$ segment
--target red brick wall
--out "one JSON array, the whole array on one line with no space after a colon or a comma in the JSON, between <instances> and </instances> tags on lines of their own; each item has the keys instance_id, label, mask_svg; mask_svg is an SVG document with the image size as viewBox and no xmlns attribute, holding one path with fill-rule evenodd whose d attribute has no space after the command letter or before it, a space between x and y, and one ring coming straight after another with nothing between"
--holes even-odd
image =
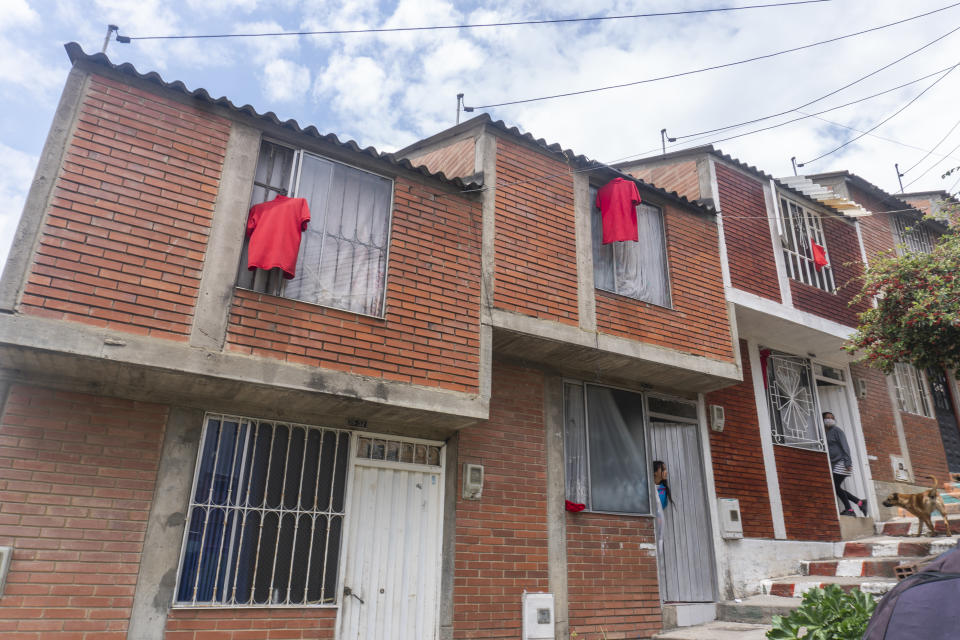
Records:
<instances>
[{"instance_id":1,"label":"red brick wall","mask_svg":"<svg viewBox=\"0 0 960 640\"><path fill-rule=\"evenodd\" d=\"M914 481L918 484L924 485L930 483L930 476L935 476L940 483L944 482L943 478L950 477L942 440L937 420L905 412L900 412L905 437L909 451L914 475Z\"/></svg>"},{"instance_id":2,"label":"red brick wall","mask_svg":"<svg viewBox=\"0 0 960 640\"><path fill-rule=\"evenodd\" d=\"M889 455L902 455L894 417L894 409L891 405L887 384L884 374L876 369L861 365L851 364L851 373L855 380L865 380L867 385L867 396L858 400L858 405L867 454L877 456L878 460L870 461L871 474L874 481L895 482Z\"/></svg>"},{"instance_id":3,"label":"red brick wall","mask_svg":"<svg viewBox=\"0 0 960 640\"><path fill-rule=\"evenodd\" d=\"M263 640L270 639L299 640L325 640L333 638L337 609L226 609L204 610L172 610L168 617L164 640Z\"/></svg>"},{"instance_id":4,"label":"red brick wall","mask_svg":"<svg viewBox=\"0 0 960 640\"><path fill-rule=\"evenodd\" d=\"M901 208L891 204L885 203L874 196L858 189L848 184L852 199L874 213L874 215L858 218L865 251L869 262L880 253L892 251L896 242L892 225L891 214L877 213L884 211Z\"/></svg>"},{"instance_id":5,"label":"red brick wall","mask_svg":"<svg viewBox=\"0 0 960 640\"><path fill-rule=\"evenodd\" d=\"M745 537L762 538L772 538L774 534L764 464L756 403L746 342L741 339L740 344L744 382L706 395L706 404L716 404L724 407L726 420L723 432L710 431L710 444L717 498L735 498L739 500L744 533Z\"/></svg>"},{"instance_id":6,"label":"red brick wall","mask_svg":"<svg viewBox=\"0 0 960 640\"><path fill-rule=\"evenodd\" d=\"M569 630L584 640L649 637L660 631L662 627L655 551L641 548L640 544L655 544L653 519L588 513L568 514L566 516L567 539Z\"/></svg>"},{"instance_id":7,"label":"red brick wall","mask_svg":"<svg viewBox=\"0 0 960 640\"><path fill-rule=\"evenodd\" d=\"M130 332L185 341L190 331L210 223L230 126L228 121L205 112L99 76L92 76L55 190L21 308L24 313L69 320Z\"/></svg>"},{"instance_id":8,"label":"red brick wall","mask_svg":"<svg viewBox=\"0 0 960 640\"><path fill-rule=\"evenodd\" d=\"M722 210L727 253L732 285L737 288L776 301L781 301L775 257L767 220L768 215L763 190L763 185L755 179L717 162L716 169L720 206Z\"/></svg>"},{"instance_id":9,"label":"red brick wall","mask_svg":"<svg viewBox=\"0 0 960 640\"><path fill-rule=\"evenodd\" d=\"M547 558L546 465L544 415L544 378L540 372L494 362L489 420L460 432L458 460L458 483L462 481L462 468L465 463L482 463L485 469L484 488L481 501L462 500L459 487L457 493L455 583L454 590L454 638L518 638L521 634L521 599L523 591L549 591Z\"/></svg>"},{"instance_id":10,"label":"red brick wall","mask_svg":"<svg viewBox=\"0 0 960 640\"><path fill-rule=\"evenodd\" d=\"M494 305L498 308L574 326L578 324L577 260L573 198L573 179L566 164L498 137L496 166L498 187L496 191L495 284ZM544 181L543 176L557 176Z\"/></svg>"},{"instance_id":11,"label":"red brick wall","mask_svg":"<svg viewBox=\"0 0 960 640\"><path fill-rule=\"evenodd\" d=\"M826 453L785 446L774 445L774 448L786 529L787 538L793 540L840 541L840 530L833 485Z\"/></svg>"},{"instance_id":12,"label":"red brick wall","mask_svg":"<svg viewBox=\"0 0 960 640\"><path fill-rule=\"evenodd\" d=\"M471 137L425 152L416 152L408 158L415 165L425 165L430 171L437 172L441 171L448 177L465 177L475 173L475 139Z\"/></svg>"},{"instance_id":13,"label":"red brick wall","mask_svg":"<svg viewBox=\"0 0 960 640\"><path fill-rule=\"evenodd\" d=\"M599 331L727 362L733 362L732 343L719 255L717 227L713 219L687 212L671 205L663 208L666 229L673 309L668 309L604 291L596 290L597 323Z\"/></svg>"},{"instance_id":14,"label":"red brick wall","mask_svg":"<svg viewBox=\"0 0 960 640\"><path fill-rule=\"evenodd\" d=\"M829 257L837 292L833 294L790 278L794 307L848 326L857 326L857 315L870 307L869 301L863 301L850 307L853 297L860 291L861 283L859 279L863 272L863 265L859 247L859 241L854 226L833 216L823 216L822 219Z\"/></svg>"},{"instance_id":15,"label":"red brick wall","mask_svg":"<svg viewBox=\"0 0 960 640\"><path fill-rule=\"evenodd\" d=\"M478 390L479 363L480 205L457 198L442 192L399 177L395 183L385 319L378 319L283 298L237 289L230 316L227 339L228 349L297 363L434 387L470 392Z\"/></svg>"},{"instance_id":16,"label":"red brick wall","mask_svg":"<svg viewBox=\"0 0 960 640\"><path fill-rule=\"evenodd\" d=\"M695 159L670 165L647 167L643 166L627 169L631 175L656 186L671 191L676 191L679 195L684 196L691 200L695 200L701 198L700 191L699 178Z\"/></svg>"},{"instance_id":17,"label":"red brick wall","mask_svg":"<svg viewBox=\"0 0 960 640\"><path fill-rule=\"evenodd\" d=\"M16 385L11 388L0 424L0 544L15 548L0 611L0 636L12 640L125 640L150 506L152 500L167 410L165 406Z\"/></svg>"}]
</instances>

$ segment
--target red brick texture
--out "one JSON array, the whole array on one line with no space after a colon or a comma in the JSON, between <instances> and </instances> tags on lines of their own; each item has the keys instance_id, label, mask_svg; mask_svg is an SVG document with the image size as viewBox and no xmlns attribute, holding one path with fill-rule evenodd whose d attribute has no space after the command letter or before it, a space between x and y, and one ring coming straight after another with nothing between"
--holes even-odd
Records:
<instances>
[{"instance_id":1,"label":"red brick texture","mask_svg":"<svg viewBox=\"0 0 960 640\"><path fill-rule=\"evenodd\" d=\"M774 533L760 437L770 437L759 432L758 414L746 341L740 340L744 382L706 395L706 403L724 406L726 419L723 432L710 431L710 447L713 464L715 486L718 498L735 498L739 500L744 533L747 538L772 538Z\"/></svg>"},{"instance_id":2,"label":"red brick texture","mask_svg":"<svg viewBox=\"0 0 960 640\"><path fill-rule=\"evenodd\" d=\"M840 541L840 529L832 478L826 453L785 446L775 445L774 448L785 522L787 538L793 540Z\"/></svg>"},{"instance_id":3,"label":"red brick texture","mask_svg":"<svg viewBox=\"0 0 960 640\"><path fill-rule=\"evenodd\" d=\"M98 76L93 75L79 111L77 128L69 144L22 301L22 313L70 320L135 333L185 341L190 331L209 228L230 128L229 122L204 111Z\"/></svg>"},{"instance_id":4,"label":"red brick texture","mask_svg":"<svg viewBox=\"0 0 960 640\"><path fill-rule=\"evenodd\" d=\"M442 172L448 177L465 177L475 173L475 139L471 137L453 143L443 147L425 152L416 152L420 155L413 155L408 158L415 165L425 165L431 172Z\"/></svg>"},{"instance_id":5,"label":"red brick texture","mask_svg":"<svg viewBox=\"0 0 960 640\"><path fill-rule=\"evenodd\" d=\"M481 501L463 500L457 488L456 547L454 590L454 638L519 638L521 634L521 599L523 591L549 591L547 558L546 463L544 415L544 378L540 372L494 362L489 420L460 432L458 484L462 482L462 466L467 463L480 463L485 467L484 489Z\"/></svg>"},{"instance_id":6,"label":"red brick texture","mask_svg":"<svg viewBox=\"0 0 960 640\"><path fill-rule=\"evenodd\" d=\"M915 482L920 485L929 484L931 475L936 477L940 483L944 482L943 478L950 477L940 430L936 419L909 413L900 412L904 433L910 455Z\"/></svg>"},{"instance_id":7,"label":"red brick texture","mask_svg":"<svg viewBox=\"0 0 960 640\"><path fill-rule=\"evenodd\" d=\"M696 200L701 197L698 173L695 160L691 160L669 165L631 168L627 171L635 177L659 187L672 191L676 191L679 195L684 196L691 200Z\"/></svg>"},{"instance_id":8,"label":"red brick texture","mask_svg":"<svg viewBox=\"0 0 960 640\"><path fill-rule=\"evenodd\" d=\"M856 229L851 224L836 217L822 215L823 228L837 292L833 294L790 278L794 307L848 326L856 326L858 315L870 307L869 301L862 301L852 306L850 304L854 296L860 291L863 266Z\"/></svg>"},{"instance_id":9,"label":"red brick texture","mask_svg":"<svg viewBox=\"0 0 960 640\"><path fill-rule=\"evenodd\" d=\"M666 230L673 309L668 309L601 290L596 290L597 327L602 332L681 351L686 353L729 362L734 361L729 320L724 292L719 252L717 226L714 219L690 213L672 205L662 206Z\"/></svg>"},{"instance_id":10,"label":"red brick texture","mask_svg":"<svg viewBox=\"0 0 960 640\"><path fill-rule=\"evenodd\" d=\"M641 548L640 544L655 544L653 519L588 513L568 514L566 518L568 575L569 629L585 640L650 637L662 629L657 573L657 559L654 551Z\"/></svg>"},{"instance_id":11,"label":"red brick texture","mask_svg":"<svg viewBox=\"0 0 960 640\"><path fill-rule=\"evenodd\" d=\"M495 276L494 307L574 326L578 324L577 256L573 199L573 179L568 166L543 154L498 137L496 167L498 185L496 192ZM543 176L556 176L544 181Z\"/></svg>"},{"instance_id":12,"label":"red brick texture","mask_svg":"<svg viewBox=\"0 0 960 640\"><path fill-rule=\"evenodd\" d=\"M230 316L227 339L227 349L286 361L427 386L477 393L479 376L480 205L399 177L395 184L385 319L378 319L283 298L237 289Z\"/></svg>"},{"instance_id":13,"label":"red brick texture","mask_svg":"<svg viewBox=\"0 0 960 640\"><path fill-rule=\"evenodd\" d=\"M164 406L15 385L11 388L0 423L0 545L13 546L14 554L0 608L0 635L6 640L126 640L147 518L153 496L167 410Z\"/></svg>"},{"instance_id":14,"label":"red brick texture","mask_svg":"<svg viewBox=\"0 0 960 640\"><path fill-rule=\"evenodd\" d=\"M722 210L725 240L732 286L777 302L781 301L775 257L767 220L767 212L762 183L753 178L719 162L715 163L720 205Z\"/></svg>"},{"instance_id":15,"label":"red brick texture","mask_svg":"<svg viewBox=\"0 0 960 640\"><path fill-rule=\"evenodd\" d=\"M866 397L858 400L860 419L867 453L876 456L877 460L870 461L871 475L874 481L895 482L890 455L902 456L894 416L894 409L891 405L887 384L884 374L876 369L862 365L851 364L850 368L853 379L866 381L867 389Z\"/></svg>"},{"instance_id":16,"label":"red brick texture","mask_svg":"<svg viewBox=\"0 0 960 640\"><path fill-rule=\"evenodd\" d=\"M877 212L900 208L884 203L872 195L848 185L852 199L874 213L873 215L858 219L864 246L868 261L885 252L893 252L896 241L892 223L891 214L881 214Z\"/></svg>"},{"instance_id":17,"label":"red brick texture","mask_svg":"<svg viewBox=\"0 0 960 640\"><path fill-rule=\"evenodd\" d=\"M168 615L165 640L333 640L337 610L332 608L322 609L254 609L172 610Z\"/></svg>"}]
</instances>

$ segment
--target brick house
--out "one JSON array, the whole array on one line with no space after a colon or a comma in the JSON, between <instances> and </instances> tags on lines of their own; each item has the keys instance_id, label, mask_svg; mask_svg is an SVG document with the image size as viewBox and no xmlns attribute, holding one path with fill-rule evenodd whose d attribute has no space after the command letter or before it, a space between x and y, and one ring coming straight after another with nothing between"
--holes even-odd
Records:
<instances>
[{"instance_id":1,"label":"brick house","mask_svg":"<svg viewBox=\"0 0 960 640\"><path fill-rule=\"evenodd\" d=\"M636 179L643 244L602 245L594 191L625 174L481 116L394 154L384 154L162 79L68 45L73 63L0 286L0 545L13 550L0 603L0 631L9 638L102 639L385 638L519 638L525 592L553 594L549 624L560 638L645 638L669 623L712 618L716 600L731 589L719 536L711 436L707 436L707 395L741 381L742 349L736 348L734 317L725 297L721 234L715 208ZM292 280L273 270L247 270L245 231L249 206L279 196L306 197L311 211ZM679 509L666 510L664 553L657 554L652 461L666 460ZM580 513L564 510L568 499L586 506Z\"/></svg>"}]
</instances>

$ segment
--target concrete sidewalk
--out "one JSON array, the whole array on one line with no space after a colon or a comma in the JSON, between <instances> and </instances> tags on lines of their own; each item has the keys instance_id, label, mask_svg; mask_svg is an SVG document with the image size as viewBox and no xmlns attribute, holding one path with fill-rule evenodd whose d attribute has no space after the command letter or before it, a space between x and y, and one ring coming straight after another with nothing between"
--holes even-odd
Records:
<instances>
[{"instance_id":1,"label":"concrete sidewalk","mask_svg":"<svg viewBox=\"0 0 960 640\"><path fill-rule=\"evenodd\" d=\"M701 625L674 629L654 636L655 640L765 640L767 631L772 627L768 625L715 621Z\"/></svg>"}]
</instances>

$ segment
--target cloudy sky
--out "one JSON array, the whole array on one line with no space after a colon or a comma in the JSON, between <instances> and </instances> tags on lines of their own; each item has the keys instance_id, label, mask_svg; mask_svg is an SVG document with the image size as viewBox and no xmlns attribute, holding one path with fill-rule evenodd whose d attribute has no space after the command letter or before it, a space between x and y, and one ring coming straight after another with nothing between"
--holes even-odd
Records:
<instances>
[{"instance_id":1,"label":"cloudy sky","mask_svg":"<svg viewBox=\"0 0 960 640\"><path fill-rule=\"evenodd\" d=\"M486 105L636 81L745 59L852 33L949 6L951 0L833 0L816 4L708 14L560 24L374 34L111 42L107 53L114 63L131 62L140 72L157 71L164 77L278 115L389 152L455 124L456 93L464 92L466 105ZM0 0L0 198L9 205L0 210L0 261L4 260L70 64L61 45L76 40L89 54L101 49L107 23L117 24L126 36L242 33L442 25L630 14L758 4L775 0L658 0L573 2L398 0ZM585 95L486 109L493 117L605 163L659 152L661 127L679 137L793 109L856 80L960 27L960 3L935 14L871 33L730 68ZM946 168L960 165L960 129L959 122L960 68L944 78L903 111L862 139L805 167L808 173L848 169L892 192L899 189L893 163L908 171L903 181L908 190L957 189L956 177L941 179ZM876 98L770 130L717 143L722 150L776 175L790 175L792 155L801 163L829 151L892 115L940 77L936 75ZM918 79L960 62L960 31L833 96L801 109L806 114L844 104ZM757 124L697 137L679 138L674 148L710 142L800 116L796 112Z\"/></svg>"}]
</instances>

